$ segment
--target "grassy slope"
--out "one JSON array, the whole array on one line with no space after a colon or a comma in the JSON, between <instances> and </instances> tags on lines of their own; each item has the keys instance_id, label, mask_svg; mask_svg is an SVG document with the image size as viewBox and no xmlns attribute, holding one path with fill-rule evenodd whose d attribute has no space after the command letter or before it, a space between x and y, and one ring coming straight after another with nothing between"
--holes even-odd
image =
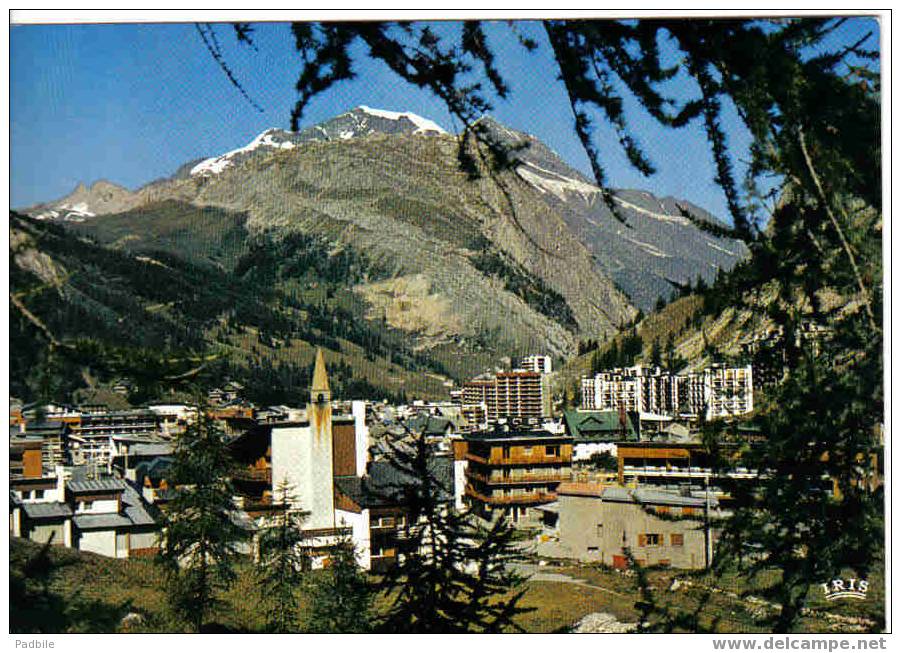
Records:
<instances>
[{"instance_id":1,"label":"grassy slope","mask_svg":"<svg viewBox=\"0 0 901 653\"><path fill-rule=\"evenodd\" d=\"M178 254L188 260L209 262L231 271L238 259L245 251L245 215L210 207L202 208L171 200L150 204L126 213L99 216L89 221L72 225L71 229L77 233L86 235L114 248L137 252L167 251Z\"/></svg>"},{"instance_id":2,"label":"grassy slope","mask_svg":"<svg viewBox=\"0 0 901 653\"><path fill-rule=\"evenodd\" d=\"M246 215L210 207L199 207L168 199L120 214L104 215L72 227L76 232L85 234L112 248L148 257L161 250L196 263L209 263L227 274L248 261L251 241L246 231ZM433 237L462 247L478 243L489 246L467 215L452 204L442 207L443 196L426 193L422 201L380 193L374 203L384 216L425 229ZM283 268L272 271L274 285L283 293L299 301L332 306L353 313L358 322L398 349L405 337L394 329L384 334L382 324L365 318L368 306L358 293L351 291L351 283L326 283L313 272L297 276L297 268L275 262ZM369 382L396 393L404 389L408 395L431 398L446 398L447 389L435 373L413 373L385 360L384 355L367 358L362 347L340 338L343 349L329 358L347 362ZM468 378L497 363L498 352L493 342L481 347L468 346L465 351L453 343L439 344L428 351L429 358L455 378ZM345 245L340 249L369 281L391 275L395 271L388 260L373 260ZM275 364L305 360L304 342L298 340L298 347L258 347L261 356ZM254 339L241 336L228 339L228 344L243 347ZM338 199L360 199L344 190ZM527 347L512 354L527 354ZM329 219L324 215L317 228ZM239 354L246 359L249 348ZM319 199L328 199L332 195L326 194Z\"/></svg>"},{"instance_id":3,"label":"grassy slope","mask_svg":"<svg viewBox=\"0 0 901 653\"><path fill-rule=\"evenodd\" d=\"M384 358L399 348L399 335L383 331L359 318L359 305L350 290L309 278L289 289L295 304L286 303L282 288L270 286L264 290L247 279L235 277L230 270L246 250L235 231L242 230L240 215L197 209L189 216L184 206L168 202L165 213L171 218L155 236L123 238L122 233L138 234L140 213L109 217L116 227L104 232L116 249L78 239L60 227L11 217L11 227L29 236L33 254L48 257L61 280L57 288L45 286L27 269L11 264L11 284L14 291L39 287L43 289L25 298L26 303L55 333L67 338L88 337L114 345L196 348L203 343L228 353L230 362L244 366L252 358L265 364L303 366L312 361L315 345L325 345L327 362L350 364L355 377L396 395L401 389L409 396L440 398L447 396L442 376L409 370ZM33 328L22 320L13 320L15 395L28 396L32 382L27 378L37 366L44 343ZM311 325L305 312L296 306L304 303L341 308L360 319L353 320L357 340L371 337L381 344L383 354L367 358L359 342L355 344L340 335L332 337L329 324ZM275 323L286 321L297 334L287 340L258 337ZM212 232L223 235L220 244L211 244L202 232L210 228L208 223L219 224ZM237 322L227 334L223 328L223 316L236 310ZM69 383L77 383L81 375L71 370L62 373Z\"/></svg>"},{"instance_id":4,"label":"grassy slope","mask_svg":"<svg viewBox=\"0 0 901 653\"><path fill-rule=\"evenodd\" d=\"M41 547L24 539L10 538L11 613L10 632L121 632L120 619L130 611L142 615L143 623L127 629L133 632L181 632L183 627L169 616L159 570L148 559L120 560L56 547L51 550L52 572L48 575L45 594L39 581L30 579L25 585L25 595L19 590L25 564ZM520 605L534 609L517 620L528 633L564 632L589 612L607 612L628 623L639 619L635 604L640 598L635 579L609 569L587 566L552 569L585 581L581 584L542 581L530 582ZM858 632L850 622L843 622L830 615L868 619L879 624L884 608L884 584L881 570L871 576L868 600L828 603L819 597L817 586L810 588L814 612L801 621L800 632ZM719 632L755 632L761 629L755 622L759 607L736 595L743 590L737 581L721 579L710 599L702 619L703 627L714 627ZM237 583L224 595L225 606L212 618L227 630L258 633L263 626L263 616L257 596L251 567L241 567ZM654 599L674 610L691 611L706 594L702 584L710 581L699 575L689 575L696 586L669 591L677 571L663 570L648 573ZM297 597L302 607L307 599L302 591ZM878 625L863 626L869 632L876 632ZM376 609L384 609L384 599L377 600Z\"/></svg>"}]
</instances>

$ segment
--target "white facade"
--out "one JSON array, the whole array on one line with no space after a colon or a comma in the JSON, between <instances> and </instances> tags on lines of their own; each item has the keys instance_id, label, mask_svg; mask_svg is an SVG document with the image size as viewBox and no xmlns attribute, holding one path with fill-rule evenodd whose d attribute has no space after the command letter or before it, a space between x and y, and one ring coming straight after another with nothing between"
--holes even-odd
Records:
<instances>
[{"instance_id":1,"label":"white facade","mask_svg":"<svg viewBox=\"0 0 901 653\"><path fill-rule=\"evenodd\" d=\"M338 509L336 513L336 521L338 526L352 527L352 538L355 548L355 556L358 564L362 569L371 570L370 509L364 509L359 513L352 512Z\"/></svg>"},{"instance_id":2,"label":"white facade","mask_svg":"<svg viewBox=\"0 0 901 653\"><path fill-rule=\"evenodd\" d=\"M297 507L310 513L304 523L304 529L334 528L335 524L335 514L333 490L332 436L330 407L326 406L328 411L326 420L322 410L315 416L319 418L315 428L312 418L309 424L290 424L273 426L271 438L273 496L277 494L278 486L286 480L292 489Z\"/></svg>"},{"instance_id":3,"label":"white facade","mask_svg":"<svg viewBox=\"0 0 901 653\"><path fill-rule=\"evenodd\" d=\"M352 402L352 413L354 417L355 433L355 453L356 475L360 477L364 476L366 472L366 467L369 457L370 435L368 426L366 423L366 403L363 401L356 400Z\"/></svg>"},{"instance_id":4,"label":"white facade","mask_svg":"<svg viewBox=\"0 0 901 653\"><path fill-rule=\"evenodd\" d=\"M708 419L749 413L753 411L753 368L749 365L741 368L709 368L704 370L703 378L705 402Z\"/></svg>"},{"instance_id":5,"label":"white facade","mask_svg":"<svg viewBox=\"0 0 901 653\"><path fill-rule=\"evenodd\" d=\"M36 489L23 489L11 490L22 503L64 502L64 490L58 486L54 488Z\"/></svg>"},{"instance_id":6,"label":"white facade","mask_svg":"<svg viewBox=\"0 0 901 653\"><path fill-rule=\"evenodd\" d=\"M550 374L552 371L552 360L550 356L539 354L531 354L520 359L518 367L520 369L537 372L544 374Z\"/></svg>"},{"instance_id":7,"label":"white facade","mask_svg":"<svg viewBox=\"0 0 901 653\"><path fill-rule=\"evenodd\" d=\"M582 410L621 410L660 415L676 415L686 417L699 417L703 415L707 420L753 413L753 377L751 365L735 368L717 367L707 368L700 372L683 375L673 375L663 372L658 368L619 368L599 373L591 378L582 378Z\"/></svg>"},{"instance_id":8,"label":"white facade","mask_svg":"<svg viewBox=\"0 0 901 653\"><path fill-rule=\"evenodd\" d=\"M84 501L76 498L75 503L75 512L80 515L85 514L115 514L119 512L120 503L118 498L99 500Z\"/></svg>"},{"instance_id":9,"label":"white facade","mask_svg":"<svg viewBox=\"0 0 901 653\"><path fill-rule=\"evenodd\" d=\"M455 507L459 512L465 509L464 495L466 484L466 478L465 473L467 466L467 460L454 460L454 499Z\"/></svg>"},{"instance_id":10,"label":"white facade","mask_svg":"<svg viewBox=\"0 0 901 653\"><path fill-rule=\"evenodd\" d=\"M592 455L607 452L615 458L617 454L617 447L615 443L609 442L575 442L573 449L573 460L577 461L590 459Z\"/></svg>"},{"instance_id":11,"label":"white facade","mask_svg":"<svg viewBox=\"0 0 901 653\"><path fill-rule=\"evenodd\" d=\"M124 556L117 556L117 540L115 530L99 530L97 531L87 531L81 533L78 546L79 550L92 552L109 557L127 557L127 548Z\"/></svg>"}]
</instances>

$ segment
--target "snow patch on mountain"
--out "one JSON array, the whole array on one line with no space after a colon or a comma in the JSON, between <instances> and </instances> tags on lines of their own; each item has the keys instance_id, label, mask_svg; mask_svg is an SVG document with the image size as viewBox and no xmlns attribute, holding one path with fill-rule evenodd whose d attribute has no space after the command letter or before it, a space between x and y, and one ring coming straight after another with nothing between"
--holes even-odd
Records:
<instances>
[{"instance_id":1,"label":"snow patch on mountain","mask_svg":"<svg viewBox=\"0 0 901 653\"><path fill-rule=\"evenodd\" d=\"M659 220L684 225L690 225L691 221L684 217L671 215L664 213L658 213L647 209L629 202L618 197L614 197L614 201L625 207L643 215Z\"/></svg>"},{"instance_id":2,"label":"snow patch on mountain","mask_svg":"<svg viewBox=\"0 0 901 653\"><path fill-rule=\"evenodd\" d=\"M192 168L190 175L202 175L219 174L232 164L232 159L241 154L249 153L261 147L280 149L291 149L295 147L294 143L289 140L278 140L274 137L281 131L276 129L269 129L260 134L244 147L236 149L219 156L206 159Z\"/></svg>"},{"instance_id":3,"label":"snow patch on mountain","mask_svg":"<svg viewBox=\"0 0 901 653\"><path fill-rule=\"evenodd\" d=\"M617 233L626 240L634 244L647 253L658 258L670 258L670 255L665 253L655 246L623 234L621 230L618 230Z\"/></svg>"},{"instance_id":4,"label":"snow patch on mountain","mask_svg":"<svg viewBox=\"0 0 901 653\"><path fill-rule=\"evenodd\" d=\"M591 196L601 192L597 187L580 180L562 175L537 165L531 162L526 162L516 168L517 174L543 194L549 192L558 197L561 201L565 201L567 192L579 195L587 204Z\"/></svg>"},{"instance_id":5,"label":"snow patch on mountain","mask_svg":"<svg viewBox=\"0 0 901 653\"><path fill-rule=\"evenodd\" d=\"M66 203L60 204L54 209L49 209L34 216L36 220L60 220L74 222L82 222L87 218L96 216L94 212L90 211L87 202L81 202L74 204L70 204Z\"/></svg>"},{"instance_id":6,"label":"snow patch on mountain","mask_svg":"<svg viewBox=\"0 0 901 653\"><path fill-rule=\"evenodd\" d=\"M740 255L735 252L724 248L723 248L708 240L707 239L706 243L709 247L734 257Z\"/></svg>"},{"instance_id":7,"label":"snow patch on mountain","mask_svg":"<svg viewBox=\"0 0 901 653\"><path fill-rule=\"evenodd\" d=\"M447 132L436 123L411 112L395 112L372 108L361 104L358 109L370 115L391 120L398 120L405 118L414 124L418 128L412 133L419 134L430 132L435 132L439 134L446 134Z\"/></svg>"}]
</instances>

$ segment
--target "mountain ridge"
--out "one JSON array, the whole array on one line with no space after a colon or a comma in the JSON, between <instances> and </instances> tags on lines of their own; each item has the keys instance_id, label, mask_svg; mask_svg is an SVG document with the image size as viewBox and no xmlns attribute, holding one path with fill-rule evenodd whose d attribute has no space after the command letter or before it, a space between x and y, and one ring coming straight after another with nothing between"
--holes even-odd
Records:
<instances>
[{"instance_id":1,"label":"mountain ridge","mask_svg":"<svg viewBox=\"0 0 901 653\"><path fill-rule=\"evenodd\" d=\"M475 180L459 169L459 140L432 121L412 114L358 107L298 132L267 129L240 148L183 164L171 177L156 180L135 190L98 188L103 201L93 206L90 195L96 185L28 212L33 216L71 223L111 246L129 248L137 233L174 209L158 208L169 202L243 213L247 238L303 232L325 237L333 249L349 246L391 274L376 284L360 283L353 291L369 305L366 320L385 320L408 333L418 350L442 346L478 350L493 340L496 352L537 348L561 357L571 354L580 338L608 338L658 297L673 289L669 281L692 281L697 273L711 279L720 266L727 267L739 258L724 242L705 236L681 214L677 201L660 200L645 191L619 191L615 196L632 223L655 226L672 240L689 233L703 265L678 250L677 243L639 238L640 229L616 232L623 224L603 212L600 190L535 137L506 128L488 115L482 124L508 143L528 142L525 151L514 150L518 161L512 170L483 170ZM139 229L133 215L148 222ZM122 223L135 233L122 232Z\"/></svg>"}]
</instances>

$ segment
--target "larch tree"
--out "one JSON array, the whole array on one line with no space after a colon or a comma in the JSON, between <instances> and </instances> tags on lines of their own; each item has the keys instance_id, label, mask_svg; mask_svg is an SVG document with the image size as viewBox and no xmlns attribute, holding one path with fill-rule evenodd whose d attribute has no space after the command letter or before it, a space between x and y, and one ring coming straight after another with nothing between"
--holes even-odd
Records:
<instances>
[{"instance_id":1,"label":"larch tree","mask_svg":"<svg viewBox=\"0 0 901 653\"><path fill-rule=\"evenodd\" d=\"M305 622L307 631L318 633L364 633L371 632L374 626L373 602L375 597L375 586L358 564L354 542L350 537L345 537L330 548L328 556L329 564L314 577L309 578L308 606Z\"/></svg>"},{"instance_id":2,"label":"larch tree","mask_svg":"<svg viewBox=\"0 0 901 653\"><path fill-rule=\"evenodd\" d=\"M274 503L277 509L266 521L259 531L257 539L257 582L262 604L266 606L267 621L266 625L268 632L283 633L299 632L300 627L299 592L305 580L305 572L310 566L310 558L302 528L307 513L295 507L295 499L291 485L284 479L276 488Z\"/></svg>"},{"instance_id":3,"label":"larch tree","mask_svg":"<svg viewBox=\"0 0 901 653\"><path fill-rule=\"evenodd\" d=\"M236 566L244 544L250 538L249 525L239 523L230 476L234 463L227 446L223 430L207 413L201 400L196 419L177 441L171 473L174 495L166 511L161 536L161 545L157 560L166 573L168 594L173 612L200 632L222 602L221 593L236 581Z\"/></svg>"},{"instance_id":4,"label":"larch tree","mask_svg":"<svg viewBox=\"0 0 901 653\"><path fill-rule=\"evenodd\" d=\"M454 510L452 487L436 473L434 451L423 434L412 435L412 442L393 446L390 459L401 480L391 490L392 497L401 501L408 513L403 530L398 539L398 563L385 574L381 589L390 606L379 625L380 631L411 633L463 633L517 630L516 617L529 610L518 605L525 591L524 580L511 565L521 559L522 555L515 545L515 530L503 516L487 526L478 522L473 514Z\"/></svg>"}]
</instances>

